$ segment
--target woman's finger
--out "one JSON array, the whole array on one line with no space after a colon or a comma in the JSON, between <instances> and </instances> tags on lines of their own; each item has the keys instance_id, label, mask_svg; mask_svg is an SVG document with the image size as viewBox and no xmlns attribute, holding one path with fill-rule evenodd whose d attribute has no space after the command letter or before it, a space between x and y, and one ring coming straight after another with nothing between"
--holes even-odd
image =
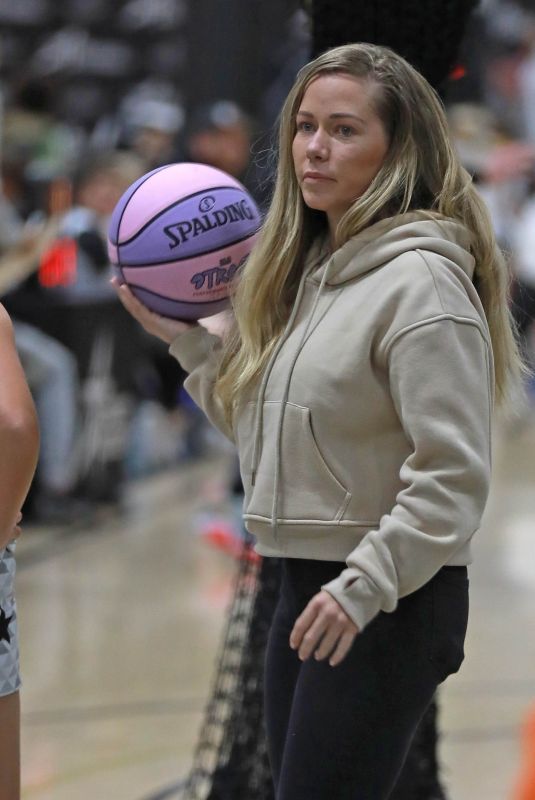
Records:
<instances>
[{"instance_id":1,"label":"woman's finger","mask_svg":"<svg viewBox=\"0 0 535 800\"><path fill-rule=\"evenodd\" d=\"M353 631L346 631L341 636L335 651L329 660L329 664L334 667L341 663L351 648L356 635Z\"/></svg>"},{"instance_id":2,"label":"woman's finger","mask_svg":"<svg viewBox=\"0 0 535 800\"><path fill-rule=\"evenodd\" d=\"M141 303L133 294L126 284L120 284L118 279L114 277L111 282L123 307L138 321L147 332L158 337L169 344L180 334L192 328L197 323L189 323L165 317L153 312Z\"/></svg>"},{"instance_id":3,"label":"woman's finger","mask_svg":"<svg viewBox=\"0 0 535 800\"><path fill-rule=\"evenodd\" d=\"M304 634L302 638L298 653L300 660L304 661L308 659L316 649L326 632L328 627L328 623L324 616L318 616L313 623Z\"/></svg>"},{"instance_id":4,"label":"woman's finger","mask_svg":"<svg viewBox=\"0 0 535 800\"><path fill-rule=\"evenodd\" d=\"M342 633L343 633L343 626L336 624L332 624L325 633L319 645L314 654L315 660L322 660L327 658L335 649Z\"/></svg>"},{"instance_id":5,"label":"woman's finger","mask_svg":"<svg viewBox=\"0 0 535 800\"><path fill-rule=\"evenodd\" d=\"M319 610L313 598L307 605L303 612L297 619L290 635L290 644L291 648L296 650L300 648L304 636L314 622L319 612Z\"/></svg>"},{"instance_id":6,"label":"woman's finger","mask_svg":"<svg viewBox=\"0 0 535 800\"><path fill-rule=\"evenodd\" d=\"M120 284L115 277L111 281L123 306L142 324L150 324L157 315L152 312L137 299L126 284Z\"/></svg>"}]
</instances>

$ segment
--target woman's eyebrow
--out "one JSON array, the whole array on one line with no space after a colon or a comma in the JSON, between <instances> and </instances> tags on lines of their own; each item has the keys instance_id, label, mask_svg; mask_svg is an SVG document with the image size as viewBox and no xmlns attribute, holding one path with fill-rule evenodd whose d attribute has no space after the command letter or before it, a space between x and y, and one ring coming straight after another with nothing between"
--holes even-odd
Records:
<instances>
[{"instance_id":1,"label":"woman's eyebrow","mask_svg":"<svg viewBox=\"0 0 535 800\"><path fill-rule=\"evenodd\" d=\"M329 118L334 119L345 118L349 118L354 119L362 124L366 124L366 121L358 116L349 112L335 112L331 114L330 113ZM314 114L305 110L298 110L297 115L313 118Z\"/></svg>"}]
</instances>

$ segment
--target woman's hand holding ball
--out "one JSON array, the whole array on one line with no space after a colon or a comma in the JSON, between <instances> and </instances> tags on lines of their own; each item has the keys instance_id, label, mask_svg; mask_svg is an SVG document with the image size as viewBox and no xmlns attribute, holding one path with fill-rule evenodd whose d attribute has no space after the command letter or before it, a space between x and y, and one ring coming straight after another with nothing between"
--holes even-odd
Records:
<instances>
[{"instance_id":1,"label":"woman's hand holding ball","mask_svg":"<svg viewBox=\"0 0 535 800\"><path fill-rule=\"evenodd\" d=\"M151 311L139 301L135 297L129 288L126 284L120 284L119 280L114 277L111 281L123 306L141 325L147 332L159 338L169 344L180 334L188 330L197 325L196 322L186 322L165 317Z\"/></svg>"}]
</instances>

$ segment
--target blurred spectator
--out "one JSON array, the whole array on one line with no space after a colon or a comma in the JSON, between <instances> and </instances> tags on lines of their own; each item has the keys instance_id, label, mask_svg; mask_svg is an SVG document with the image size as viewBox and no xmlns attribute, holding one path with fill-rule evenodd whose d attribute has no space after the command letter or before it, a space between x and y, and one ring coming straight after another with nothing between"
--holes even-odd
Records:
<instances>
[{"instance_id":1,"label":"blurred spectator","mask_svg":"<svg viewBox=\"0 0 535 800\"><path fill-rule=\"evenodd\" d=\"M41 433L41 443L36 484L31 503L31 513L35 521L47 523L60 523L80 521L81 515L88 513L88 506L74 496L77 480L75 446L80 424L80 387L76 360L66 347L34 326L14 321L15 339L22 365L36 405Z\"/></svg>"},{"instance_id":2,"label":"blurred spectator","mask_svg":"<svg viewBox=\"0 0 535 800\"><path fill-rule=\"evenodd\" d=\"M111 299L115 294L108 283L111 275L107 249L107 233L110 216L117 202L126 189L144 173L146 165L140 158L129 152L112 152L89 158L74 177L74 206L65 213L60 226L59 237L76 243L75 255L76 263L71 281L55 290L57 298L72 303Z\"/></svg>"},{"instance_id":3,"label":"blurred spectator","mask_svg":"<svg viewBox=\"0 0 535 800\"><path fill-rule=\"evenodd\" d=\"M463 164L472 175L490 211L498 241L504 249L510 250L512 246L511 235L517 214L525 199L535 166L535 145L526 141L513 138L501 125L492 111L478 104L462 103L451 106L448 111L451 130Z\"/></svg>"},{"instance_id":4,"label":"blurred spectator","mask_svg":"<svg viewBox=\"0 0 535 800\"><path fill-rule=\"evenodd\" d=\"M43 433L42 451L32 509L38 519L50 522L66 522L78 519L89 510L88 502L82 503L77 493L96 500L117 498L120 481L119 465L124 447L128 414L127 389L132 383L137 353L130 362L118 353L135 347L136 338L126 336L129 325L109 284L110 268L106 243L109 218L119 198L131 183L143 174L146 165L138 156L126 152L112 152L88 158L75 176L72 191L69 184L63 187L61 200L56 186L54 205L63 209L73 195L75 204L60 215L54 234L34 257L22 279L30 275L5 298L14 320L21 357L35 398ZM108 480L107 470L112 461L115 481ZM114 498L110 497L109 486L113 486ZM107 352L102 355L103 341ZM126 341L121 338L123 326Z\"/></svg>"},{"instance_id":5,"label":"blurred spectator","mask_svg":"<svg viewBox=\"0 0 535 800\"><path fill-rule=\"evenodd\" d=\"M131 149L147 162L149 170L177 160L177 137L182 127L183 114L180 108L173 104L156 100L147 100L133 109L128 120L131 133L128 143Z\"/></svg>"},{"instance_id":6,"label":"blurred spectator","mask_svg":"<svg viewBox=\"0 0 535 800\"><path fill-rule=\"evenodd\" d=\"M252 122L242 109L235 103L229 100L220 100L199 108L193 114L188 125L188 150L193 160L214 166L238 178L245 176L251 157L250 149L252 133Z\"/></svg>"},{"instance_id":7,"label":"blurred spectator","mask_svg":"<svg viewBox=\"0 0 535 800\"><path fill-rule=\"evenodd\" d=\"M233 101L221 99L210 104L204 105L194 110L188 122L186 140L186 150L187 160L207 164L220 169L238 179L248 190L261 208L266 208L269 199L268 195L269 189L252 154L255 131L253 120Z\"/></svg>"},{"instance_id":8,"label":"blurred spectator","mask_svg":"<svg viewBox=\"0 0 535 800\"><path fill-rule=\"evenodd\" d=\"M55 178L68 175L73 170L86 138L83 131L59 120L55 114L53 86L43 79L36 78L24 79L15 87L7 102L3 120L3 170L15 185L19 181L18 210L24 219L35 209L46 209L48 186Z\"/></svg>"},{"instance_id":9,"label":"blurred spectator","mask_svg":"<svg viewBox=\"0 0 535 800\"><path fill-rule=\"evenodd\" d=\"M525 357L528 362L533 361L533 346L530 338L535 310L535 199L526 199L533 184L535 173L535 143L512 138L500 127L494 114L487 108L474 104L457 104L449 109L450 124L464 165L473 175L478 188L490 211L499 245L511 255L512 279L512 309Z\"/></svg>"},{"instance_id":10,"label":"blurred spectator","mask_svg":"<svg viewBox=\"0 0 535 800\"><path fill-rule=\"evenodd\" d=\"M36 482L32 491L30 510L35 519L45 522L63 522L78 519L84 508L72 496L76 480L74 449L79 410L79 383L75 358L67 348L32 325L14 319L13 323L17 348L37 409L41 434L41 444ZM0 294L4 294L37 270L40 258L57 235L57 225L54 220L42 225L25 226L6 199L2 197L0 204Z\"/></svg>"},{"instance_id":11,"label":"blurred spectator","mask_svg":"<svg viewBox=\"0 0 535 800\"><path fill-rule=\"evenodd\" d=\"M177 98L169 92L168 87L148 81L135 87L123 100L116 114L103 117L96 126L91 136L91 146L99 150L122 149L128 150L138 155L145 163L147 170L178 160L179 144L178 138L184 124L184 112Z\"/></svg>"}]
</instances>

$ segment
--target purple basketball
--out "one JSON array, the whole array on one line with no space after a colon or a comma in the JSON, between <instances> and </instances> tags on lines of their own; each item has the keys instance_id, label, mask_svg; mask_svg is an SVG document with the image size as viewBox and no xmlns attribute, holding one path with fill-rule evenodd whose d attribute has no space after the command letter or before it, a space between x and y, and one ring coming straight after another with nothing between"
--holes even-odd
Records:
<instances>
[{"instance_id":1,"label":"purple basketball","mask_svg":"<svg viewBox=\"0 0 535 800\"><path fill-rule=\"evenodd\" d=\"M164 316L184 320L194 320L214 314L226 308L234 279L250 253L260 226L260 214L253 199L238 181L221 170L197 163L175 163L153 170L136 181L122 196L113 212L109 228L108 253L120 280L127 283L137 298L150 309Z\"/></svg>"}]
</instances>

